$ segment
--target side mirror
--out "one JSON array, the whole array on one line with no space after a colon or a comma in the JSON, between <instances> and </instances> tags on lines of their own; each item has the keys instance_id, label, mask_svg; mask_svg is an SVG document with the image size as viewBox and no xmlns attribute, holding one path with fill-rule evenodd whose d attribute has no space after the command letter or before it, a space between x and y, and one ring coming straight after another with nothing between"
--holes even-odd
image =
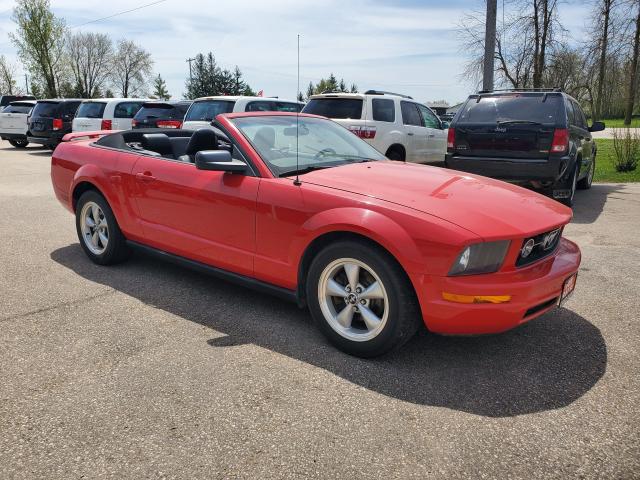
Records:
<instances>
[{"instance_id":1,"label":"side mirror","mask_svg":"<svg viewBox=\"0 0 640 480\"><path fill-rule=\"evenodd\" d=\"M596 132L605 130L605 124L602 122L593 122L592 126L590 126L588 130L591 132Z\"/></svg>"},{"instance_id":2,"label":"side mirror","mask_svg":"<svg viewBox=\"0 0 640 480\"><path fill-rule=\"evenodd\" d=\"M448 129L450 127L450 123L446 121L442 121L441 123L442 125L442 129Z\"/></svg>"},{"instance_id":3,"label":"side mirror","mask_svg":"<svg viewBox=\"0 0 640 480\"><path fill-rule=\"evenodd\" d=\"M226 150L208 150L197 152L195 156L195 167L200 170L219 171L235 173L244 173L247 167L246 163L240 160L232 159L231 153Z\"/></svg>"}]
</instances>

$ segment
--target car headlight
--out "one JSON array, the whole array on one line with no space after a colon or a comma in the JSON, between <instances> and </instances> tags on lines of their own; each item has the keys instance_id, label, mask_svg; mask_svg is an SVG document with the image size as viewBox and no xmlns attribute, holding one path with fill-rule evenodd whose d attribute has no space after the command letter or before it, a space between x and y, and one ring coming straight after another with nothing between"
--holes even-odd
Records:
<instances>
[{"instance_id":1,"label":"car headlight","mask_svg":"<svg viewBox=\"0 0 640 480\"><path fill-rule=\"evenodd\" d=\"M486 242L469 245L463 249L456 259L449 272L449 276L487 273L491 273L497 271L502 264L510 244L510 240L501 240L503 241Z\"/></svg>"}]
</instances>

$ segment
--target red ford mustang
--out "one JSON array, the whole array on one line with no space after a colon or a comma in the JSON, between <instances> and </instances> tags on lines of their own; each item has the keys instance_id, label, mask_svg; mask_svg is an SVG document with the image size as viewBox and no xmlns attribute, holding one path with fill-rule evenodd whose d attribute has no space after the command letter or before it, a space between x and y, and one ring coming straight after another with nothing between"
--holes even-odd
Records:
<instances>
[{"instance_id":1,"label":"red ford mustang","mask_svg":"<svg viewBox=\"0 0 640 480\"><path fill-rule=\"evenodd\" d=\"M80 244L90 259L101 265L124 261L131 247L138 247L240 283L270 291L308 306L320 330L338 347L356 356L377 356L405 343L423 323L432 332L463 335L502 332L528 321L557 306L573 289L581 257L577 245L562 237L563 227L571 220L571 210L536 193L498 181L439 168L390 161L352 133L332 121L311 115L249 113L218 115L213 131L152 130L69 134L53 154L51 175L56 196L75 216Z\"/></svg>"}]
</instances>

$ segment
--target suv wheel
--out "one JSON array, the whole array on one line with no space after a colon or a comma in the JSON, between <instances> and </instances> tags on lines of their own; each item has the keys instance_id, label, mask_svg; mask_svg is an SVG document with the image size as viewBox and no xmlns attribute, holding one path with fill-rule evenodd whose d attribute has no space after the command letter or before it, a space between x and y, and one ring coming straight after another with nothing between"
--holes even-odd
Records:
<instances>
[{"instance_id":1,"label":"suv wheel","mask_svg":"<svg viewBox=\"0 0 640 480\"><path fill-rule=\"evenodd\" d=\"M400 266L384 252L364 242L352 241L342 241L326 247L312 261L307 279L306 292L311 314L322 333L338 348L349 354L362 357L374 357L400 347L414 335L421 323L418 303L412 288Z\"/></svg>"},{"instance_id":2,"label":"suv wheel","mask_svg":"<svg viewBox=\"0 0 640 480\"><path fill-rule=\"evenodd\" d=\"M387 150L385 157L386 156L389 160L400 161L405 161L405 158L402 151L398 148L392 147Z\"/></svg>"},{"instance_id":3,"label":"suv wheel","mask_svg":"<svg viewBox=\"0 0 640 480\"><path fill-rule=\"evenodd\" d=\"M588 172L586 176L582 179L577 182L577 188L583 190L591 188L595 170L596 156L595 158L595 154L592 158L591 164Z\"/></svg>"},{"instance_id":4,"label":"suv wheel","mask_svg":"<svg viewBox=\"0 0 640 480\"><path fill-rule=\"evenodd\" d=\"M13 147L18 148L25 148L30 143L25 139L13 139L9 140L9 142Z\"/></svg>"},{"instance_id":5,"label":"suv wheel","mask_svg":"<svg viewBox=\"0 0 640 480\"><path fill-rule=\"evenodd\" d=\"M120 262L127 258L129 251L125 238L120 230L114 215L107 201L97 191L87 191L80 196L76 208L76 226L78 236L81 246L87 255L95 264L108 265Z\"/></svg>"},{"instance_id":6,"label":"suv wheel","mask_svg":"<svg viewBox=\"0 0 640 480\"><path fill-rule=\"evenodd\" d=\"M558 198L558 201L571 208L573 205L577 183L578 174L579 170L579 161L577 161L572 175L568 179L563 182L560 182L554 186L554 198L555 196L555 191L559 190L563 192L564 198Z\"/></svg>"}]
</instances>

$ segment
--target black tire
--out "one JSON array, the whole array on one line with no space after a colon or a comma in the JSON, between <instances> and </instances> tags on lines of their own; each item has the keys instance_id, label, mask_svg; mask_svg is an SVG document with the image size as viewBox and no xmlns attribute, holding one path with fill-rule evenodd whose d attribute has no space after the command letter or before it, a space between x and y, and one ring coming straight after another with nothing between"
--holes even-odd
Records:
<instances>
[{"instance_id":1,"label":"black tire","mask_svg":"<svg viewBox=\"0 0 640 480\"><path fill-rule=\"evenodd\" d=\"M391 147L387 152L385 156L390 160L399 161L406 161L402 152L399 148L395 148Z\"/></svg>"},{"instance_id":2,"label":"black tire","mask_svg":"<svg viewBox=\"0 0 640 480\"><path fill-rule=\"evenodd\" d=\"M12 140L8 140L11 145L16 148L24 148L28 146L29 142L25 139L10 139Z\"/></svg>"},{"instance_id":3,"label":"black tire","mask_svg":"<svg viewBox=\"0 0 640 480\"><path fill-rule=\"evenodd\" d=\"M337 242L328 246L318 253L311 263L307 277L306 294L310 311L318 327L331 343L344 352L355 356L368 358L378 356L399 348L409 340L423 323L418 302L411 283L398 263L385 251L364 241L350 241ZM347 338L333 327L323 311L319 292L322 287L321 279L334 264L343 260L355 260L362 263L372 270L381 282L386 295L385 300L370 300L367 306L372 312L376 307L373 302L377 301L386 306L386 319L381 325L381 329L373 338L360 341ZM361 307L357 297L353 306L354 312L352 325L364 325L364 318L356 306ZM334 297L336 307L335 311L350 308L347 298ZM369 275L369 271L365 267L362 271L364 276ZM366 327L362 332L367 333Z\"/></svg>"},{"instance_id":4,"label":"black tire","mask_svg":"<svg viewBox=\"0 0 640 480\"><path fill-rule=\"evenodd\" d=\"M108 203L101 194L94 190L90 190L83 193L77 201L76 210L76 228L80 244L88 257L95 263L101 265L110 265L122 262L129 256L130 250ZM98 205L102 212L108 226L108 241L106 247L103 252L97 253L91 250L87 244L83 233L81 217L84 206L91 202Z\"/></svg>"},{"instance_id":5,"label":"black tire","mask_svg":"<svg viewBox=\"0 0 640 480\"><path fill-rule=\"evenodd\" d=\"M583 179L579 180L577 183L577 188L581 190L586 190L591 188L592 184L593 177L595 172L596 159L596 155L594 153L592 160L589 170Z\"/></svg>"},{"instance_id":6,"label":"black tire","mask_svg":"<svg viewBox=\"0 0 640 480\"><path fill-rule=\"evenodd\" d=\"M552 190L558 189L561 190L569 190L570 192L568 198L563 198L557 199L559 202L569 207L572 207L574 203L575 194L577 183L577 179L579 172L579 159L574 167L573 174L566 179L558 183L552 187Z\"/></svg>"}]
</instances>

